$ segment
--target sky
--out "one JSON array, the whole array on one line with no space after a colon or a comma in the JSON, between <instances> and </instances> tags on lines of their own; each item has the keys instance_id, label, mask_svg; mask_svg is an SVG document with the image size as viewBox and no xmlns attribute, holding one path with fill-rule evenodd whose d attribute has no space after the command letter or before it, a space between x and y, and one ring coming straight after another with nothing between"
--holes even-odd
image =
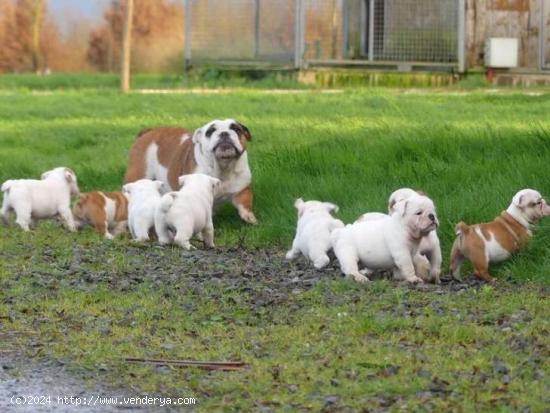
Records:
<instances>
[{"instance_id":1,"label":"sky","mask_svg":"<svg viewBox=\"0 0 550 413\"><path fill-rule=\"evenodd\" d=\"M58 27L64 32L67 28L68 22L64 21L63 17L68 15L74 17L85 17L88 21L95 22L100 20L106 7L108 6L111 0L48 0L48 9L50 13L54 18L58 24Z\"/></svg>"}]
</instances>

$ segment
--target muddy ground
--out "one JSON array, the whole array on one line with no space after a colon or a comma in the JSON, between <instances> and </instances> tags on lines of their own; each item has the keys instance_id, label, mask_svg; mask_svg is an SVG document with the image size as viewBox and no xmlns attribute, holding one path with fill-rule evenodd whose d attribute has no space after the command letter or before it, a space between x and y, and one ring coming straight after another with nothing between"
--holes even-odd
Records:
<instances>
[{"instance_id":1,"label":"muddy ground","mask_svg":"<svg viewBox=\"0 0 550 413\"><path fill-rule=\"evenodd\" d=\"M236 293L253 313L261 314L262 323L269 319L270 307L287 305L291 308L300 308L303 304L296 296L312 288L322 280L339 279L341 275L338 266L334 261L323 271L316 270L302 258L290 263L284 260L284 251L275 249L217 248L213 250L197 250L188 252L172 247L129 245L103 243L90 248L80 245L74 245L70 254L60 255L59 250L48 247L31 253L26 266L9 259L10 252L5 251L1 254L8 264L13 277L5 281L1 287L5 291L16 285L21 278L29 276L35 285L46 290L56 290L62 287L82 290L93 289L99 284L107 284L109 289L124 292L146 282L156 286L172 286L165 294L176 294L183 290L197 294L206 294L215 300L228 292ZM13 396L33 394L70 395L78 397L88 394L116 395L120 394L89 381L93 377L83 372L69 372L61 362L46 359L30 360L26 358L23 349L12 348L0 355L0 411L50 411L73 412L120 411L116 408L81 406L77 409L71 406L14 407L10 401ZM444 276L440 285L413 285L405 287L436 295L457 292L479 287L483 284L470 275L462 283ZM347 294L326 291L324 299L328 305L354 301L362 291L354 289ZM15 298L4 296L4 302L8 303ZM388 277L384 273L372 278ZM9 341L4 330L5 343ZM121 263L120 257L121 252L124 257ZM0 336L2 324L0 319Z\"/></svg>"}]
</instances>

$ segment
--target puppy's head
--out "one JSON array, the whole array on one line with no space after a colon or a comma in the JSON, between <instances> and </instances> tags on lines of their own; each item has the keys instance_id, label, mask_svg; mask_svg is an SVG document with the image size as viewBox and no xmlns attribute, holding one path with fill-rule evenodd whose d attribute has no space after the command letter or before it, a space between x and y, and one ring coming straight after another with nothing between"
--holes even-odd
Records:
<instances>
[{"instance_id":1,"label":"puppy's head","mask_svg":"<svg viewBox=\"0 0 550 413\"><path fill-rule=\"evenodd\" d=\"M416 195L399 202L395 205L395 213L399 216L413 238L417 239L426 235L430 232L436 229L439 223L433 202L428 197L421 195Z\"/></svg>"},{"instance_id":2,"label":"puppy's head","mask_svg":"<svg viewBox=\"0 0 550 413\"><path fill-rule=\"evenodd\" d=\"M550 207L542 196L538 191L531 189L524 189L520 191L513 197L512 204L517 207L526 220L531 223L535 223L545 217L550 215Z\"/></svg>"},{"instance_id":3,"label":"puppy's head","mask_svg":"<svg viewBox=\"0 0 550 413\"><path fill-rule=\"evenodd\" d=\"M339 208L337 205L327 202L313 201L309 201L305 202L302 198L298 198L295 202L294 205L297 210L299 218L307 213L322 212L328 213L332 215L338 212Z\"/></svg>"},{"instance_id":4,"label":"puppy's head","mask_svg":"<svg viewBox=\"0 0 550 413\"><path fill-rule=\"evenodd\" d=\"M179 187L189 186L193 186L201 188L205 188L215 196L216 196L221 185L221 180L217 178L205 174L198 173L194 174L181 175L178 179Z\"/></svg>"},{"instance_id":5,"label":"puppy's head","mask_svg":"<svg viewBox=\"0 0 550 413\"><path fill-rule=\"evenodd\" d=\"M424 195L426 194L420 191L416 191L410 188L400 188L392 193L389 198L388 203L388 211L390 215L394 210L394 208L397 203L416 195Z\"/></svg>"},{"instance_id":6,"label":"puppy's head","mask_svg":"<svg viewBox=\"0 0 550 413\"><path fill-rule=\"evenodd\" d=\"M165 183L158 180L143 179L130 183L125 184L122 188L122 193L126 196L131 196L136 193L142 191L149 191L156 192L161 195L162 195L170 191Z\"/></svg>"},{"instance_id":7,"label":"puppy's head","mask_svg":"<svg viewBox=\"0 0 550 413\"><path fill-rule=\"evenodd\" d=\"M246 149L247 142L252 139L250 132L246 126L232 119L226 119L224 120L214 120L195 131L192 138L195 145L200 145L201 152L206 155L211 154L219 161L225 161L237 159L243 154Z\"/></svg>"},{"instance_id":8,"label":"puppy's head","mask_svg":"<svg viewBox=\"0 0 550 413\"><path fill-rule=\"evenodd\" d=\"M69 187L70 194L74 196L79 196L80 193L78 185L77 178L75 172L71 169L67 167L58 167L48 171L44 172L41 176L41 180L52 179L57 179L65 181Z\"/></svg>"}]
</instances>

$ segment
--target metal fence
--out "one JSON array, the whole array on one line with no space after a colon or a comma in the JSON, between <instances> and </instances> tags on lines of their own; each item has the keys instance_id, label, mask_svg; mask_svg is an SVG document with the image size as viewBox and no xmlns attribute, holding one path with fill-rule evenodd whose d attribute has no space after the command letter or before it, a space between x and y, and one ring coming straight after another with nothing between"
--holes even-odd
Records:
<instances>
[{"instance_id":1,"label":"metal fence","mask_svg":"<svg viewBox=\"0 0 550 413\"><path fill-rule=\"evenodd\" d=\"M185 0L186 63L190 64L207 62L220 63L263 63L301 67L311 65L334 64L368 64L407 63L413 65L444 65L455 67L460 64L463 36L464 0Z\"/></svg>"},{"instance_id":2,"label":"metal fence","mask_svg":"<svg viewBox=\"0 0 550 413\"><path fill-rule=\"evenodd\" d=\"M550 23L550 0L541 0L541 4L540 6L541 10L540 29L540 65L541 69L546 70L550 70L550 29L549 31Z\"/></svg>"}]
</instances>

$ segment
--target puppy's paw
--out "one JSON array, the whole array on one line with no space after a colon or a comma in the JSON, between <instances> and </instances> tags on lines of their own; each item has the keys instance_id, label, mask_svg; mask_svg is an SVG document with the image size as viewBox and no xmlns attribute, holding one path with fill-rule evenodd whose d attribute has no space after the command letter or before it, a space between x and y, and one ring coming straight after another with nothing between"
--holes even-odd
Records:
<instances>
[{"instance_id":1,"label":"puppy's paw","mask_svg":"<svg viewBox=\"0 0 550 413\"><path fill-rule=\"evenodd\" d=\"M370 279L363 275L359 273L355 273L357 274L351 274L351 276L356 282L361 283L366 283L370 282Z\"/></svg>"},{"instance_id":2,"label":"puppy's paw","mask_svg":"<svg viewBox=\"0 0 550 413\"><path fill-rule=\"evenodd\" d=\"M107 232L106 232L104 236L106 239L110 240L114 239L114 237L111 233Z\"/></svg>"},{"instance_id":3,"label":"puppy's paw","mask_svg":"<svg viewBox=\"0 0 550 413\"><path fill-rule=\"evenodd\" d=\"M253 212L247 210L241 209L239 212L239 214L242 220L249 224L255 225L256 223L257 225L257 220Z\"/></svg>"},{"instance_id":4,"label":"puppy's paw","mask_svg":"<svg viewBox=\"0 0 550 413\"><path fill-rule=\"evenodd\" d=\"M412 276L414 277L410 277L406 280L408 283L415 284L420 284L425 282L420 278L416 276Z\"/></svg>"},{"instance_id":5,"label":"puppy's paw","mask_svg":"<svg viewBox=\"0 0 550 413\"><path fill-rule=\"evenodd\" d=\"M328 256L327 256L316 259L314 262L314 267L319 270L323 268L329 264L330 260Z\"/></svg>"}]
</instances>

